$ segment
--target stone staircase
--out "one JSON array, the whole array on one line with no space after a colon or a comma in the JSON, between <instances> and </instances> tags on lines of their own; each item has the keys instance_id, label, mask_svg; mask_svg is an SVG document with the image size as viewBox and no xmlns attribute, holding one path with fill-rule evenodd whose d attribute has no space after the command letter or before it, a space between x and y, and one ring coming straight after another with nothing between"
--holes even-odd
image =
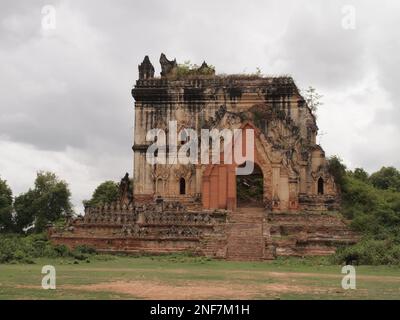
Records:
<instances>
[{"instance_id":1,"label":"stone staircase","mask_svg":"<svg viewBox=\"0 0 400 320\"><path fill-rule=\"evenodd\" d=\"M264 209L262 208L250 207L252 208L238 208L236 211L231 213L228 218L228 227L227 252L226 257L230 260L249 260L258 261L264 259L265 246L265 242L263 234L263 221Z\"/></svg>"},{"instance_id":2,"label":"stone staircase","mask_svg":"<svg viewBox=\"0 0 400 320\"><path fill-rule=\"evenodd\" d=\"M183 205L186 209L191 210L201 210L202 206L201 201L195 200L197 199L193 196L189 195L177 195L173 196L164 196L163 199L166 202L178 202Z\"/></svg>"}]
</instances>

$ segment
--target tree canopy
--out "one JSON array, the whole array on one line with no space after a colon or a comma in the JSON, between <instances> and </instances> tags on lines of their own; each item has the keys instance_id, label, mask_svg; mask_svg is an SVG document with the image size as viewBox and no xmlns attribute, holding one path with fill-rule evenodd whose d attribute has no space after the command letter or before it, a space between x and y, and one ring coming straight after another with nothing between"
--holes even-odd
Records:
<instances>
[{"instance_id":1,"label":"tree canopy","mask_svg":"<svg viewBox=\"0 0 400 320\"><path fill-rule=\"evenodd\" d=\"M346 171L346 167L343 162L342 159L337 156L333 156L328 159L328 169L330 173L334 178L334 180L340 190L343 189L343 186L345 182Z\"/></svg>"},{"instance_id":2,"label":"tree canopy","mask_svg":"<svg viewBox=\"0 0 400 320\"><path fill-rule=\"evenodd\" d=\"M341 183L342 207L341 211L345 218L350 219L350 226L361 235L362 239L355 245L341 248L336 255L338 262L342 263L350 260L360 264L400 264L400 193L396 187L398 172L395 168L391 167L387 168L383 168L369 177L367 172L361 168L357 168L353 171L349 170L345 170ZM335 167L344 166L339 159L339 165L337 162Z\"/></svg>"},{"instance_id":3,"label":"tree canopy","mask_svg":"<svg viewBox=\"0 0 400 320\"><path fill-rule=\"evenodd\" d=\"M83 201L83 203L85 207L87 206L92 207L100 205L109 204L117 200L118 199L119 191L119 184L113 181L106 181L97 186L97 187L93 193L91 198L92 199Z\"/></svg>"},{"instance_id":4,"label":"tree canopy","mask_svg":"<svg viewBox=\"0 0 400 320\"><path fill-rule=\"evenodd\" d=\"M382 167L380 170L372 174L369 179L374 186L374 187L385 190L387 189L391 189L396 191L400 191L400 173L396 168L392 167Z\"/></svg>"},{"instance_id":5,"label":"tree canopy","mask_svg":"<svg viewBox=\"0 0 400 320\"><path fill-rule=\"evenodd\" d=\"M13 231L13 219L12 215L13 207L12 208L13 201L12 192L10 188L5 180L0 179L0 231L6 232L10 232Z\"/></svg>"},{"instance_id":6,"label":"tree canopy","mask_svg":"<svg viewBox=\"0 0 400 320\"><path fill-rule=\"evenodd\" d=\"M54 222L62 218L64 218L72 214L72 206L70 200L71 194L67 184L65 181L59 179L54 173L48 172L38 172L33 188L15 198L14 206L15 214L15 223L16 229L19 233L32 226L36 232L40 232L44 230L49 223Z\"/></svg>"}]
</instances>

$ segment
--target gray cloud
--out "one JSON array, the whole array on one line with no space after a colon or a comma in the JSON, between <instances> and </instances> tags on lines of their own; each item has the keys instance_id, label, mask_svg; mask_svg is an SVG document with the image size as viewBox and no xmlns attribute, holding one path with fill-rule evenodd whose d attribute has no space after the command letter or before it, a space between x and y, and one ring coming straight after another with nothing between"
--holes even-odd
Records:
<instances>
[{"instance_id":1,"label":"gray cloud","mask_svg":"<svg viewBox=\"0 0 400 320\"><path fill-rule=\"evenodd\" d=\"M281 59L285 64L283 72L293 74L299 81L310 81L324 88L334 88L338 90L350 85L364 76L368 68L365 61L366 47L362 28L351 30L345 30L341 24L342 19L341 12L343 5L337 2L331 3L313 2L307 5L299 4L291 18L285 33L275 42L279 48L272 60ZM298 10L302 14L297 14Z\"/></svg>"},{"instance_id":2,"label":"gray cloud","mask_svg":"<svg viewBox=\"0 0 400 320\"><path fill-rule=\"evenodd\" d=\"M361 165L373 171L381 165L400 158L400 147L392 135L398 133L400 116L398 84L400 80L399 59L400 41L395 27L399 17L399 4L395 1L337 1L328 3L319 1L213 1L192 2L151 0L146 2L122 1L31 1L17 0L0 3L0 124L0 174L8 179L17 194L32 185L33 177L28 172L47 168L70 180L75 204L88 197L97 183L107 179L116 179L126 171L131 171L132 153L133 100L129 92L137 77L137 66L147 53L159 73L158 58L161 51L181 62L188 60L198 64L205 60L215 66L219 73L255 72L258 66L267 74L292 74L302 89L313 84L324 96L324 104L319 112L319 128L328 134L320 138L328 154L339 154L351 165ZM46 4L54 4L57 15L57 30L50 32L41 30L41 7ZM342 6L351 3L356 9L356 30L346 30L341 27ZM373 149L368 142L379 146Z\"/></svg>"}]
</instances>

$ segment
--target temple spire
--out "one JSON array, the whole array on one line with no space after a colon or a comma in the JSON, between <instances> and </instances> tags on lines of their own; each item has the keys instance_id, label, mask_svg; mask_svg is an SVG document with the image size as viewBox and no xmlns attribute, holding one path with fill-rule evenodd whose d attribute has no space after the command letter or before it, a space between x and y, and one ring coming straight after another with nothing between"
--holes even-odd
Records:
<instances>
[{"instance_id":1,"label":"temple spire","mask_svg":"<svg viewBox=\"0 0 400 320\"><path fill-rule=\"evenodd\" d=\"M154 67L150 61L150 60L147 54L142 63L138 66L139 72L139 79L146 79L153 78L154 76L154 71L155 73Z\"/></svg>"}]
</instances>

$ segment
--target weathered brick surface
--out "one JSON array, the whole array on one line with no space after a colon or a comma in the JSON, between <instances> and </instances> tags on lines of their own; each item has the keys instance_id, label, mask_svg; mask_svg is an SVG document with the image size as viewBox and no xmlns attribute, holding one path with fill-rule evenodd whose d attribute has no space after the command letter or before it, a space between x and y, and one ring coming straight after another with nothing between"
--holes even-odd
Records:
<instances>
[{"instance_id":1,"label":"weathered brick surface","mask_svg":"<svg viewBox=\"0 0 400 320\"><path fill-rule=\"evenodd\" d=\"M301 212L299 213L268 213L268 223L270 226L270 237L267 244L271 246L275 252L275 256L296 256L327 255L333 253L339 245L355 243L358 239L358 235L351 231L339 213L313 212Z\"/></svg>"},{"instance_id":2,"label":"weathered brick surface","mask_svg":"<svg viewBox=\"0 0 400 320\"><path fill-rule=\"evenodd\" d=\"M265 243L263 232L263 214L264 210L259 208L240 208L228 215L229 219L227 229L228 236L227 243L227 258L233 260L260 260L264 259Z\"/></svg>"},{"instance_id":3,"label":"weathered brick surface","mask_svg":"<svg viewBox=\"0 0 400 320\"><path fill-rule=\"evenodd\" d=\"M325 255L333 253L338 245L353 243L357 240L357 236L349 230L346 224L338 214L309 212L305 213L274 213L262 208L239 208L235 211L208 211L204 210L196 211L188 210L180 205L164 203L160 208L158 204L143 206L116 209L104 208L87 211L84 217L73 219L64 230L50 229L52 242L73 247L84 244L93 247L102 252L151 253L163 253L189 251L198 254L215 258L235 260L256 260L273 259L279 256L292 256Z\"/></svg>"},{"instance_id":4,"label":"weathered brick surface","mask_svg":"<svg viewBox=\"0 0 400 320\"><path fill-rule=\"evenodd\" d=\"M220 131L226 129L254 132L254 163L261 169L264 183L261 198L265 205L275 212L297 212L303 210L324 211L337 209L339 202L336 186L333 177L329 172L324 150L315 142L318 131L315 117L291 77L267 77L259 75L219 75L205 64L200 68L183 75L178 72L178 65L176 61L169 61L163 54L160 61L163 72L160 77L156 76L150 60L147 56L139 66L139 78L131 92L135 102L134 163L133 194L137 202L146 201L156 195L166 198L176 198L179 202L187 201L188 197L201 199L202 208L235 210L237 205L236 178L236 167L242 163L207 163L201 162L194 164L177 163L173 165L151 164L147 161L146 152L150 143L146 138L147 132L155 128L168 132L192 129L199 134L203 129ZM237 141L229 143L228 154L237 146ZM248 143L245 133L241 141L244 148ZM170 122L176 123L176 129L169 129ZM223 160L226 156L222 150L218 156ZM200 159L200 147L196 158Z\"/></svg>"}]
</instances>

